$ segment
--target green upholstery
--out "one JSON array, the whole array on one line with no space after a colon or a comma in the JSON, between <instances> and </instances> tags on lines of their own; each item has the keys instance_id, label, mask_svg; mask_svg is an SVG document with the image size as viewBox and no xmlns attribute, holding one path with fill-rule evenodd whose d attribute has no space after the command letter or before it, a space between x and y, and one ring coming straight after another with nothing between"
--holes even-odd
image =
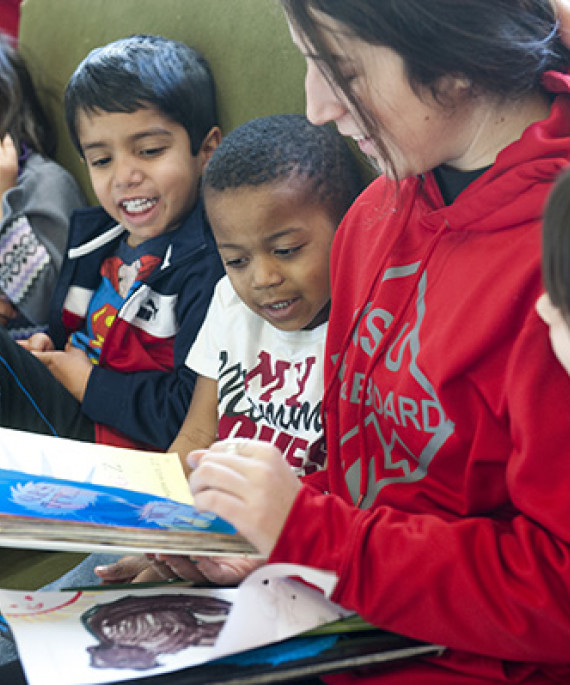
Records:
<instances>
[{"instance_id":1,"label":"green upholstery","mask_svg":"<svg viewBox=\"0 0 570 685\"><path fill-rule=\"evenodd\" d=\"M198 49L210 62L218 88L218 102L222 129L226 132L251 118L278 112L300 112L304 110L303 59L291 42L285 20L275 0L48 0L24 0L21 13L20 46L44 100L56 121L58 132L58 161L76 177L90 198L94 201L86 171L67 134L61 103L65 83L77 65L92 48L135 33L160 34L180 40ZM35 589L58 577L77 563L84 555L0 548L0 587L18 589Z\"/></svg>"},{"instance_id":2,"label":"green upholstery","mask_svg":"<svg viewBox=\"0 0 570 685\"><path fill-rule=\"evenodd\" d=\"M84 558L86 554L72 553L46 552L35 550L0 548L0 588L6 589L35 590L54 580L75 566Z\"/></svg>"},{"instance_id":3,"label":"green upholstery","mask_svg":"<svg viewBox=\"0 0 570 685\"><path fill-rule=\"evenodd\" d=\"M218 101L222 130L226 132L251 118L278 112L304 112L304 60L291 41L286 22L276 0L48 0L24 0L21 13L20 46L39 85L52 93L51 108L58 126L58 160L72 172L92 199L86 172L68 137L60 104L66 81L77 65L92 48L135 33L159 34L185 42L202 52L211 65L218 88Z\"/></svg>"}]
</instances>

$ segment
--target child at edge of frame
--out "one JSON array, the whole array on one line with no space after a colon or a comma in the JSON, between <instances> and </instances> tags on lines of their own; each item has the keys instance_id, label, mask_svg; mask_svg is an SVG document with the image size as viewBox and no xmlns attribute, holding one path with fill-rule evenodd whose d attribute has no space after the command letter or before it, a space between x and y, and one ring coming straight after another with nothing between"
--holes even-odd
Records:
<instances>
[{"instance_id":1,"label":"child at edge of frame","mask_svg":"<svg viewBox=\"0 0 570 685\"><path fill-rule=\"evenodd\" d=\"M86 199L73 176L54 160L57 146L57 137L49 109L43 105L24 56L4 34L0 33L0 99L2 103L0 123L0 324L14 340L26 339L35 333L47 330L51 299L57 282L65 252L71 213L76 209L87 206Z\"/></svg>"},{"instance_id":2,"label":"child at edge of frame","mask_svg":"<svg viewBox=\"0 0 570 685\"><path fill-rule=\"evenodd\" d=\"M545 291L538 299L536 305L537 312L549 329L550 340L553 352L566 371L570 374L570 169L566 169L559 177L549 196L546 206L543 223L543 231L542 268Z\"/></svg>"}]
</instances>

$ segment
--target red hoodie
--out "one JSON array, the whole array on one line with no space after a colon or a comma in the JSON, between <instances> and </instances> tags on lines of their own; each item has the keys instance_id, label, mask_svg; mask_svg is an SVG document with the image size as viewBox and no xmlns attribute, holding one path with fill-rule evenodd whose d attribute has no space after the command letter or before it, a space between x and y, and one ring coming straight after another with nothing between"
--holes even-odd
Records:
<instances>
[{"instance_id":1,"label":"red hoodie","mask_svg":"<svg viewBox=\"0 0 570 685\"><path fill-rule=\"evenodd\" d=\"M468 187L450 206L445 206L432 174L404 181L398 197L382 177L360 196L337 233L332 255L332 301L325 371L326 391L324 405L328 451L328 495L306 482L297 499L269 561L296 562L336 572L339 581L332 599L380 627L448 647L445 656L362 676L357 681L406 684L570 683L570 380L551 352L547 329L533 309L542 288L540 270L541 212L554 179L570 158L570 77L549 72L544 79L550 90L559 92L547 120L531 125L519 140L500 152L495 164ZM354 676L342 673L330 682L352 682Z\"/></svg>"}]
</instances>

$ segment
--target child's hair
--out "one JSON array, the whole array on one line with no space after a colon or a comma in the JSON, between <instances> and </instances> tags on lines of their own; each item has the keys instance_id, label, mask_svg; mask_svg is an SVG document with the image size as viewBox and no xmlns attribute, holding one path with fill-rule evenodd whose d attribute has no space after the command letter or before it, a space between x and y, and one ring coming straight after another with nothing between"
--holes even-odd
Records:
<instances>
[{"instance_id":1,"label":"child's hair","mask_svg":"<svg viewBox=\"0 0 570 685\"><path fill-rule=\"evenodd\" d=\"M80 112L91 113L103 112L116 113L131 113L146 107L153 106L163 115L184 127L189 135L193 155L197 154L206 135L218 122L214 79L207 61L199 52L183 43L160 36L146 35L134 35L92 50L74 71L67 85L64 98L66 119L71 138L81 154L76 121Z\"/></svg>"},{"instance_id":2,"label":"child's hair","mask_svg":"<svg viewBox=\"0 0 570 685\"><path fill-rule=\"evenodd\" d=\"M7 38L0 33L0 135L2 139L7 132L11 135L18 150L22 153L22 144L44 156L53 157L56 150L56 138L54 128L39 100L36 90L27 66L21 54L15 49Z\"/></svg>"},{"instance_id":3,"label":"child's hair","mask_svg":"<svg viewBox=\"0 0 570 685\"><path fill-rule=\"evenodd\" d=\"M561 174L549 196L545 211L543 225L543 243L542 264L544 284L552 304L560 310L564 318L570 322L570 170Z\"/></svg>"},{"instance_id":4,"label":"child's hair","mask_svg":"<svg viewBox=\"0 0 570 685\"><path fill-rule=\"evenodd\" d=\"M328 207L338 223L353 201L363 188L362 174L354 154L334 127L312 125L303 115L289 114L277 114L254 119L233 130L224 138L211 157L203 175L203 189L223 190L290 180L294 178L304 181L308 197L312 195Z\"/></svg>"},{"instance_id":5,"label":"child's hair","mask_svg":"<svg viewBox=\"0 0 570 685\"><path fill-rule=\"evenodd\" d=\"M388 47L401 56L411 88L419 95L425 88L443 105L454 106L445 90L444 76L461 77L470 85L470 96L475 97L482 94L505 100L519 98L539 88L542 74L550 69L563 70L570 62L570 54L560 41L553 6L549 0L389 0L280 0L289 21L306 45L307 50L318 57L318 64L334 88L343 94L361 119L364 131L374 139L375 144L394 176L395 169L382 135L381 127L371 111L363 106L351 83L352 73L345 73L346 65L341 65L325 39L322 27L314 12L319 12L342 24L343 37L354 37L372 45ZM350 69L359 68L359 64L351 64Z\"/></svg>"}]
</instances>

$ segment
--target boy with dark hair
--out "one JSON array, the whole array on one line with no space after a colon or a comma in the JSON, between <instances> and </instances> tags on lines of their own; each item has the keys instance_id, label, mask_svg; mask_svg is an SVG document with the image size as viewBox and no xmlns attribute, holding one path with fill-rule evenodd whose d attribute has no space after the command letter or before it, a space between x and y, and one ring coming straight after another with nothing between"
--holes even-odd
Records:
<instances>
[{"instance_id":1,"label":"boy with dark hair","mask_svg":"<svg viewBox=\"0 0 570 685\"><path fill-rule=\"evenodd\" d=\"M207 446L221 437L257 438L277 444L299 476L312 472L324 466L323 437L320 412L323 389L322 372L326 329L330 300L329 273L329 250L336 228L363 186L357 162L344 140L332 127L313 126L302 114L266 116L249 122L230 133L213 155L203 178L204 202L228 277L218 283L209 312L186 363L198 373L197 392L180 433L170 449L184 457L191 450Z\"/></svg>"},{"instance_id":2,"label":"boy with dark hair","mask_svg":"<svg viewBox=\"0 0 570 685\"><path fill-rule=\"evenodd\" d=\"M78 113L115 112L132 113L152 105L165 116L185 128L190 140L192 154L197 155L205 138L218 123L215 84L209 64L199 52L183 43L155 35L136 35L95 49L88 56L72 75L66 88L64 105L66 120L70 136L78 151L82 154L77 117Z\"/></svg>"},{"instance_id":3,"label":"boy with dark hair","mask_svg":"<svg viewBox=\"0 0 570 685\"><path fill-rule=\"evenodd\" d=\"M307 194L313 197L316 203L326 206L337 225L355 198L363 188L363 179L355 157L342 139L332 127L317 127L310 123L304 115L292 114L263 116L249 121L235 129L226 137L204 174L203 188L218 191L243 189L295 180L302 180Z\"/></svg>"},{"instance_id":4,"label":"boy with dark hair","mask_svg":"<svg viewBox=\"0 0 570 685\"><path fill-rule=\"evenodd\" d=\"M195 383L195 373L186 367L185 359L204 318L217 280L224 271L198 194L202 172L221 136L217 123L214 83L206 62L196 51L181 43L157 36L137 35L93 50L73 73L65 93L66 116L72 137L87 166L93 188L101 206L77 211L72 218L67 252L53 302L49 333L34 335L20 347L0 336L0 352L5 369L0 374L0 425L123 446L165 449L173 440L186 414Z\"/></svg>"}]
</instances>

